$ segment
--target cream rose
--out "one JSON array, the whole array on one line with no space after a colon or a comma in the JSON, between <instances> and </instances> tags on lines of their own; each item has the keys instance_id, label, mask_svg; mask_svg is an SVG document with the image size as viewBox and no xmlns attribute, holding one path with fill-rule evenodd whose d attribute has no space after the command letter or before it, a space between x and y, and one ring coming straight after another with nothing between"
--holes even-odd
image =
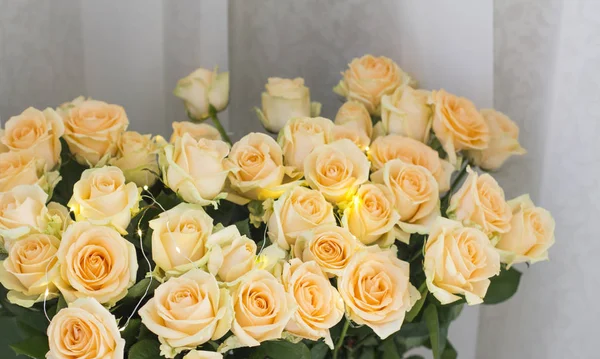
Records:
<instances>
[{"instance_id":1,"label":"cream rose","mask_svg":"<svg viewBox=\"0 0 600 359\"><path fill-rule=\"evenodd\" d=\"M125 345L125 340L121 338L115 317L104 307L92 298L81 298L61 310L53 317L47 330L49 345L49 351L46 355L46 359L70 359L74 358L107 359L124 359Z\"/></svg>"},{"instance_id":2,"label":"cream rose","mask_svg":"<svg viewBox=\"0 0 600 359\"><path fill-rule=\"evenodd\" d=\"M383 184L393 192L394 206L400 217L398 224L402 233L397 233L399 239L407 243L411 233L427 234L433 221L440 216L440 206L438 186L436 181L432 174L424 167L406 163L397 159L386 163L383 168L372 174L371 178L373 182Z\"/></svg>"},{"instance_id":3,"label":"cream rose","mask_svg":"<svg viewBox=\"0 0 600 359\"><path fill-rule=\"evenodd\" d=\"M60 241L54 236L42 234L31 234L19 240L10 248L7 258L0 262L0 281L5 288L9 290L7 298L10 302L25 307L30 307L36 302L43 301L45 292L47 300L57 296L57 290L52 281L58 274L56 254Z\"/></svg>"},{"instance_id":4,"label":"cream rose","mask_svg":"<svg viewBox=\"0 0 600 359\"><path fill-rule=\"evenodd\" d=\"M428 103L431 92L425 90L415 89L409 86L404 86L396 89L393 94L382 96L382 102L381 117L385 132L389 134L394 134L409 137L424 143L428 141L430 131L432 124L432 111L431 107Z\"/></svg>"},{"instance_id":5,"label":"cream rose","mask_svg":"<svg viewBox=\"0 0 600 359\"><path fill-rule=\"evenodd\" d=\"M269 131L275 133L279 132L286 124L289 119L296 117L307 117L311 116L311 112L320 112L318 111L311 111L310 93L309 88L304 85L304 79L300 78L291 79L277 78L268 78L268 82L265 86L266 91L262 93L262 110L256 109L257 114L263 125ZM318 113L314 113L313 116L318 116ZM320 104L315 106L320 108Z\"/></svg>"},{"instance_id":6,"label":"cream rose","mask_svg":"<svg viewBox=\"0 0 600 359\"><path fill-rule=\"evenodd\" d=\"M349 201L360 185L368 180L370 164L365 154L353 143L349 140L343 139L333 143L318 147L311 153L307 156L304 167L304 172L305 178L310 187L321 192L327 200L337 203Z\"/></svg>"},{"instance_id":7,"label":"cream rose","mask_svg":"<svg viewBox=\"0 0 600 359\"><path fill-rule=\"evenodd\" d=\"M329 224L321 225L311 230L301 233L293 247L294 256L304 262L315 261L321 268L325 272L331 277L341 275L343 271L354 255L365 247L345 228L339 227L334 224Z\"/></svg>"},{"instance_id":8,"label":"cream rose","mask_svg":"<svg viewBox=\"0 0 600 359\"><path fill-rule=\"evenodd\" d=\"M182 138L184 134L188 134L197 141L203 138L211 140L222 140L221 136L218 130L214 127L210 125L203 123L195 123L188 121L182 122L173 122L172 125L173 131L172 135L170 139L170 143L174 144L178 138Z\"/></svg>"},{"instance_id":9,"label":"cream rose","mask_svg":"<svg viewBox=\"0 0 600 359\"><path fill-rule=\"evenodd\" d=\"M140 192L135 183L126 183L124 174L118 167L106 166L107 167L88 169L83 172L79 181L75 183L72 196L68 204L75 215L77 221L85 220L97 225L110 225L117 229L121 234L127 234L126 229L131 219L139 210Z\"/></svg>"},{"instance_id":10,"label":"cream rose","mask_svg":"<svg viewBox=\"0 0 600 359\"><path fill-rule=\"evenodd\" d=\"M342 73L343 77L339 84L334 88L334 92L351 100L363 103L371 114L379 116L381 112L381 100L383 96L393 93L398 87L415 84L411 77L399 68L397 64L387 57L375 57L371 55L364 55L363 57L353 59L346 71Z\"/></svg>"},{"instance_id":11,"label":"cream rose","mask_svg":"<svg viewBox=\"0 0 600 359\"><path fill-rule=\"evenodd\" d=\"M48 196L38 185L19 185L7 192L0 192L0 234L6 247L13 241L29 233L44 233L48 225L48 210L45 204L47 200Z\"/></svg>"},{"instance_id":12,"label":"cream rose","mask_svg":"<svg viewBox=\"0 0 600 359\"><path fill-rule=\"evenodd\" d=\"M80 164L92 166L105 164L108 159L117 153L119 137L127 129L129 121L123 107L99 101L79 97L74 100L59 107L59 111L63 117L65 129L64 137L72 154Z\"/></svg>"},{"instance_id":13,"label":"cream rose","mask_svg":"<svg viewBox=\"0 0 600 359\"><path fill-rule=\"evenodd\" d=\"M264 270L255 269L244 276L237 286L231 288L234 310L234 318L231 330L234 336L227 339L218 350L224 352L232 348L247 346L251 347L258 346L261 342L281 338L283 330L296 310L296 305L293 297L286 292L282 284L270 273Z\"/></svg>"},{"instance_id":14,"label":"cream rose","mask_svg":"<svg viewBox=\"0 0 600 359\"><path fill-rule=\"evenodd\" d=\"M253 200L265 200L269 198L277 198L291 186L295 183L283 183L287 173L290 173L291 168L283 166L283 157L282 150L275 140L266 134L258 133L250 133L234 144L227 160L228 168L232 170L229 176L230 183L232 188L244 197Z\"/></svg>"},{"instance_id":15,"label":"cream rose","mask_svg":"<svg viewBox=\"0 0 600 359\"><path fill-rule=\"evenodd\" d=\"M30 185L37 184L47 193L52 193L54 188L61 178L58 171L45 171L46 163L44 159L33 157L32 151L8 151L10 152L0 153L0 192L6 192L19 185Z\"/></svg>"},{"instance_id":16,"label":"cream rose","mask_svg":"<svg viewBox=\"0 0 600 359\"><path fill-rule=\"evenodd\" d=\"M458 191L452 195L447 211L449 218L459 220L466 226L474 226L481 230L491 238L499 234L508 232L511 227L511 220L512 216L511 209L505 199L504 192L493 177L488 174L479 175L469 167L467 168L468 176Z\"/></svg>"},{"instance_id":17,"label":"cream rose","mask_svg":"<svg viewBox=\"0 0 600 359\"><path fill-rule=\"evenodd\" d=\"M185 133L182 138L178 139L174 144L169 145L164 148L164 156L160 156L164 183L181 197L185 201L202 205L214 204L217 199L224 197L223 190L229 171L224 160L229 152L229 146L221 140L195 139Z\"/></svg>"},{"instance_id":18,"label":"cream rose","mask_svg":"<svg viewBox=\"0 0 600 359\"><path fill-rule=\"evenodd\" d=\"M359 187L359 190L350 203L343 211L343 216L341 221L344 228L346 228L364 244L368 245L376 243L382 246L391 246L395 240L395 234L394 227L400 219L400 216L394 207L393 194L386 186L380 184L366 183Z\"/></svg>"},{"instance_id":19,"label":"cream rose","mask_svg":"<svg viewBox=\"0 0 600 359\"><path fill-rule=\"evenodd\" d=\"M457 161L456 152L463 150L482 150L488 147L490 139L489 127L484 119L472 102L467 99L462 97L458 97L443 90L432 91L430 101L433 106L433 122L432 127L435 134L448 155L449 161L454 165Z\"/></svg>"},{"instance_id":20,"label":"cream rose","mask_svg":"<svg viewBox=\"0 0 600 359\"><path fill-rule=\"evenodd\" d=\"M437 152L428 146L418 141L408 137L393 135L379 137L373 141L368 152L372 167L375 171L381 169L389 161L395 159L399 159L407 163L422 166L430 171L438 183L439 192L445 192L450 189L450 179L455 167L447 161L440 159Z\"/></svg>"},{"instance_id":21,"label":"cream rose","mask_svg":"<svg viewBox=\"0 0 600 359\"><path fill-rule=\"evenodd\" d=\"M428 290L443 304L448 304L461 299L459 295L464 297L469 305L482 303L490 283L489 278L500 273L500 258L486 235L478 229L465 227L459 222L439 217L433 225L425 245L424 268Z\"/></svg>"},{"instance_id":22,"label":"cream rose","mask_svg":"<svg viewBox=\"0 0 600 359\"><path fill-rule=\"evenodd\" d=\"M152 231L152 257L157 266L168 273L181 274L198 263L204 256L206 252L206 243L213 230L213 220L200 205L182 203L161 214L156 218L148 222Z\"/></svg>"},{"instance_id":23,"label":"cream rose","mask_svg":"<svg viewBox=\"0 0 600 359\"><path fill-rule=\"evenodd\" d=\"M217 352L192 350L193 351L188 352L183 358L184 359L222 359L223 355L222 354Z\"/></svg>"},{"instance_id":24,"label":"cream rose","mask_svg":"<svg viewBox=\"0 0 600 359\"><path fill-rule=\"evenodd\" d=\"M346 101L339 109L336 115L334 122L337 125L356 124L370 139L373 134L373 125L371 117L367 109L361 102L355 101Z\"/></svg>"},{"instance_id":25,"label":"cream rose","mask_svg":"<svg viewBox=\"0 0 600 359\"><path fill-rule=\"evenodd\" d=\"M199 269L193 269L179 277L170 279L162 284L155 291L154 296L138 311L143 323L149 330L158 335L161 344L161 355L172 359L183 350L193 349L211 340L218 340L230 330L233 314L231 296L226 288L220 289L214 276Z\"/></svg>"},{"instance_id":26,"label":"cream rose","mask_svg":"<svg viewBox=\"0 0 600 359\"><path fill-rule=\"evenodd\" d=\"M19 152L29 152L32 157L42 159L44 163L45 170L49 171L57 167L60 162L61 145L60 138L65 131L62 119L53 109L48 108L43 111L30 107L17 116L12 117L6 122L4 131L0 133L0 143L4 145L9 150Z\"/></svg>"},{"instance_id":27,"label":"cream rose","mask_svg":"<svg viewBox=\"0 0 600 359\"><path fill-rule=\"evenodd\" d=\"M157 156L159 147L151 135L143 135L134 131L129 131L122 134L119 140L117 156L110 159L109 163L121 169L127 181L135 183L138 187L151 186L156 182L159 171L158 160Z\"/></svg>"},{"instance_id":28,"label":"cream rose","mask_svg":"<svg viewBox=\"0 0 600 359\"><path fill-rule=\"evenodd\" d=\"M233 282L253 269L256 259L256 253L257 247L255 242L246 236L241 234L235 225L231 225L209 236L206 242L206 247L209 253L208 256L207 267L209 272L222 282Z\"/></svg>"},{"instance_id":29,"label":"cream rose","mask_svg":"<svg viewBox=\"0 0 600 359\"><path fill-rule=\"evenodd\" d=\"M63 235L57 253L58 263L60 267L60 276L54 282L67 302L74 302L77 298L91 297L110 307L114 305L127 294L127 290L135 283L138 266L135 247L121 236L116 230L110 227L94 225L88 222L77 222L70 225Z\"/></svg>"},{"instance_id":30,"label":"cream rose","mask_svg":"<svg viewBox=\"0 0 600 359\"><path fill-rule=\"evenodd\" d=\"M536 207L528 195L523 195L507 202L512 212L511 228L508 232L500 235L500 239L496 246L500 254L501 261L510 265L527 261L533 263L548 259L548 249L553 245L555 240L554 236L555 224L554 220L548 211L540 207Z\"/></svg>"},{"instance_id":31,"label":"cream rose","mask_svg":"<svg viewBox=\"0 0 600 359\"><path fill-rule=\"evenodd\" d=\"M182 99L190 117L198 121L208 118L210 114L210 106L213 106L217 112L224 110L229 102L229 72L218 73L216 68L212 71L203 68L199 68L187 76L179 80L173 92L176 96Z\"/></svg>"},{"instance_id":32,"label":"cream rose","mask_svg":"<svg viewBox=\"0 0 600 359\"><path fill-rule=\"evenodd\" d=\"M343 139L347 139L354 143L358 147L362 150L367 150L371 140L367 134L361 127L359 123L351 122L342 125L335 125L332 130L331 133L332 142L337 141Z\"/></svg>"},{"instance_id":33,"label":"cream rose","mask_svg":"<svg viewBox=\"0 0 600 359\"><path fill-rule=\"evenodd\" d=\"M397 258L394 251L390 249L382 250L375 246L356 254L338 279L338 289L346 305L346 311L350 319L356 323L367 325L383 340L400 329L406 314L420 297L419 291L409 282L409 264Z\"/></svg>"},{"instance_id":34,"label":"cream rose","mask_svg":"<svg viewBox=\"0 0 600 359\"><path fill-rule=\"evenodd\" d=\"M488 170L496 170L501 167L506 160L512 155L521 155L527 152L518 142L519 132L519 127L507 116L500 112L490 109L483 109L481 114L487 123L490 131L490 137L489 146L482 150L472 150L467 153L475 165Z\"/></svg>"},{"instance_id":35,"label":"cream rose","mask_svg":"<svg viewBox=\"0 0 600 359\"><path fill-rule=\"evenodd\" d=\"M49 202L47 206L47 212L49 219L48 228L48 232L49 232L60 238L66 229L72 222L69 211L66 207L59 203L55 202Z\"/></svg>"},{"instance_id":36,"label":"cream rose","mask_svg":"<svg viewBox=\"0 0 600 359\"><path fill-rule=\"evenodd\" d=\"M283 128L279 136L278 141L283 151L284 159L284 164L292 167L296 170L301 172L304 168L304 162L307 156L317 147L330 142L330 135L334 124L328 119L321 117L297 117L289 120Z\"/></svg>"},{"instance_id":37,"label":"cream rose","mask_svg":"<svg viewBox=\"0 0 600 359\"><path fill-rule=\"evenodd\" d=\"M317 263L313 261L303 263L302 261L296 258L285 264L282 280L288 294L293 296L298 306L297 310L284 329L292 334L301 338L317 341L322 338L329 347L333 349L333 343L329 330L338 323L344 316L344 303L341 297Z\"/></svg>"},{"instance_id":38,"label":"cream rose","mask_svg":"<svg viewBox=\"0 0 600 359\"><path fill-rule=\"evenodd\" d=\"M287 250L293 245L300 234L305 231L310 230L322 224L334 224L336 223L332 205L328 203L322 193L318 191L303 187L297 186L274 202L273 208L273 212L267 223L268 229L268 235L271 241L278 244L282 248Z\"/></svg>"}]
</instances>

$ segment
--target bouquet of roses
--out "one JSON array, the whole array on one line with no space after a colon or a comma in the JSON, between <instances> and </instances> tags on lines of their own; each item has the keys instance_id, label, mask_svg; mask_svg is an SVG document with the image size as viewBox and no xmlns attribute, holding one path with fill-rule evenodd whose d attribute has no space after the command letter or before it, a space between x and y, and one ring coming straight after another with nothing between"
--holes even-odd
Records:
<instances>
[{"instance_id":1,"label":"bouquet of roses","mask_svg":"<svg viewBox=\"0 0 600 359\"><path fill-rule=\"evenodd\" d=\"M45 111L30 108L8 120L0 135L0 236L2 243L0 314L13 320L22 339L11 345L15 352L35 358L188 358L404 358L413 347L427 346L436 358L456 358L457 354L447 338L449 325L460 313L463 304L497 303L509 298L517 290L520 274L512 265L544 260L554 240L554 219L526 195L507 201L503 190L487 171L498 169L509 156L525 152L518 142L518 128L508 117L494 110L479 110L468 100L446 92L417 89L415 81L388 58L367 56L352 61L334 91L346 99L333 121L319 116L320 105L312 101L302 79L269 78L257 114L267 130L278 133L277 140L265 133L251 133L232 144L216 115L228 105L229 74L200 69L179 81L174 94L183 99L191 122L174 122L171 140L127 130L128 118L123 107L82 97ZM202 123L210 117L215 127Z\"/></svg>"}]
</instances>

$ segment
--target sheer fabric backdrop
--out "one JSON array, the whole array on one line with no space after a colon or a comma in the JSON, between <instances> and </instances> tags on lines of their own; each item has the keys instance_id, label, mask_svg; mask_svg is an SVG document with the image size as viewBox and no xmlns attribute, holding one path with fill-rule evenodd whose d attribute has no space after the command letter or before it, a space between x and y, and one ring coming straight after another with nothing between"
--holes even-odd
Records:
<instances>
[{"instance_id":1,"label":"sheer fabric backdrop","mask_svg":"<svg viewBox=\"0 0 600 359\"><path fill-rule=\"evenodd\" d=\"M292 1L258 0L187 0L171 1L147 0L90 2L66 0L0 0L0 122L30 106L54 106L82 94L125 106L131 122L130 128L139 132L169 134L172 121L186 119L182 105L171 93L177 80L199 66L231 70L231 104L224 118L234 138L263 129L250 109L260 103L260 93L268 76L304 76L314 99L323 103L324 116L332 117L340 104L331 90L350 58L369 52L389 56L417 78L423 88L441 87L473 99L479 107L495 106L520 124L522 144L530 151L526 156L512 160L496 175L510 197L529 191L536 202L552 211L557 221L557 243L550 253L551 261L526 269L519 293L507 303L492 307L468 308L451 330L451 338L463 359L597 357L594 343L587 333L594 333L600 313L593 300L600 294L600 267L595 260L600 249L594 224L600 214L599 204L600 134L600 41L600 2L593 0L466 0L451 3L443 0L412 1L408 0Z\"/></svg>"}]
</instances>

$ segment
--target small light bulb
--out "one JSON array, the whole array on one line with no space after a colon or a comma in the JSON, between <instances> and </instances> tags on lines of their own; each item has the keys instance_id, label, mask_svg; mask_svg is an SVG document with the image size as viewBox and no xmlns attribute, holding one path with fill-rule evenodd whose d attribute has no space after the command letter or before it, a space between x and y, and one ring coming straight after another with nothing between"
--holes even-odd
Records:
<instances>
[{"instance_id":1,"label":"small light bulb","mask_svg":"<svg viewBox=\"0 0 600 359\"><path fill-rule=\"evenodd\" d=\"M138 229L137 233L139 237L142 237L142 230L140 229Z\"/></svg>"},{"instance_id":2,"label":"small light bulb","mask_svg":"<svg viewBox=\"0 0 600 359\"><path fill-rule=\"evenodd\" d=\"M44 294L46 300L47 299L49 295L49 290L47 287Z\"/></svg>"},{"instance_id":3,"label":"small light bulb","mask_svg":"<svg viewBox=\"0 0 600 359\"><path fill-rule=\"evenodd\" d=\"M144 185L143 188L145 191L148 191L149 187L146 185Z\"/></svg>"},{"instance_id":4,"label":"small light bulb","mask_svg":"<svg viewBox=\"0 0 600 359\"><path fill-rule=\"evenodd\" d=\"M69 210L70 212L74 212L75 210L75 208L74 207L70 207Z\"/></svg>"},{"instance_id":5,"label":"small light bulb","mask_svg":"<svg viewBox=\"0 0 600 359\"><path fill-rule=\"evenodd\" d=\"M175 249L177 253L181 253L181 251L179 247L175 247Z\"/></svg>"},{"instance_id":6,"label":"small light bulb","mask_svg":"<svg viewBox=\"0 0 600 359\"><path fill-rule=\"evenodd\" d=\"M365 152L369 152L369 146L366 146L365 148Z\"/></svg>"},{"instance_id":7,"label":"small light bulb","mask_svg":"<svg viewBox=\"0 0 600 359\"><path fill-rule=\"evenodd\" d=\"M122 326L124 327L119 328L119 332L120 330L121 332L125 330L126 328L126 326Z\"/></svg>"}]
</instances>

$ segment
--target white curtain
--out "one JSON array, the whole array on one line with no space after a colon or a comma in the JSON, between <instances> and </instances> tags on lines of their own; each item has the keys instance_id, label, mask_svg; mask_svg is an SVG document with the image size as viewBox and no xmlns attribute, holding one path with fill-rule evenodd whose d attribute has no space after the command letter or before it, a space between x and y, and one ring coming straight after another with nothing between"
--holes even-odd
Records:
<instances>
[{"instance_id":1,"label":"white curtain","mask_svg":"<svg viewBox=\"0 0 600 359\"><path fill-rule=\"evenodd\" d=\"M550 252L551 261L525 269L520 290L514 298L500 306L469 308L451 329L451 339L459 351L459 358L590 358L599 356L592 339L600 313L594 299L600 294L600 268L595 259L600 250L600 242L593 225L600 213L600 140L600 3L596 0L464 0L451 2L443 0L343 0L316 1L268 0L88 1L62 0L0 0L0 122L30 106L54 106L82 94L123 105L131 119L131 128L140 132L169 134L171 121L186 119L181 102L171 94L177 80L199 66L231 70L231 104L224 118L235 139L250 131L262 130L251 109L260 103L260 93L268 76L304 76L314 99L323 103L325 116L333 116L340 102L331 91L349 59L368 53L390 56L418 79L422 88L442 88L472 98L479 107L495 106L520 124L522 141L529 154L513 160L496 175L510 198L528 191L536 202L552 211L557 221L557 243Z\"/></svg>"}]
</instances>

